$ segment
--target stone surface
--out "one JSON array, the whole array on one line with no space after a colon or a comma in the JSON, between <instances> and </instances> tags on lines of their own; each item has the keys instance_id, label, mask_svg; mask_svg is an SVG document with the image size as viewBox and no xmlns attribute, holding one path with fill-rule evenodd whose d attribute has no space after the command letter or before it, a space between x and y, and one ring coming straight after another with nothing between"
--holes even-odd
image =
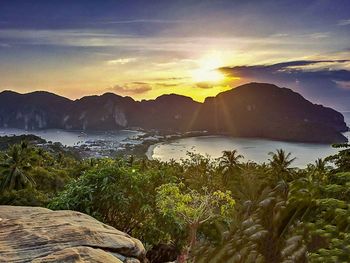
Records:
<instances>
[{"instance_id":1,"label":"stone surface","mask_svg":"<svg viewBox=\"0 0 350 263\"><path fill-rule=\"evenodd\" d=\"M110 254L100 249L90 248L92 247L87 247L81 246L83 247L76 247L66 248L62 250L53 253L46 256L35 259L32 261L33 263L64 262L70 263L81 262L86 262L107 263L122 263L124 262Z\"/></svg>"},{"instance_id":2,"label":"stone surface","mask_svg":"<svg viewBox=\"0 0 350 263\"><path fill-rule=\"evenodd\" d=\"M102 223L87 215L73 211L53 211L45 208L35 207L0 206L0 262L99 262L103 263L138 262L145 262L145 250L141 242L118 230Z\"/></svg>"}]
</instances>

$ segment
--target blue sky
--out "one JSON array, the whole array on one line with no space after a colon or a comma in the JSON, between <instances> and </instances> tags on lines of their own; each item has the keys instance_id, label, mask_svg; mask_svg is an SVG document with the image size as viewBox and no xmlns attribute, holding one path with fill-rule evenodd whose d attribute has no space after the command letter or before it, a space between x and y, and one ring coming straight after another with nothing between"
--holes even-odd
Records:
<instances>
[{"instance_id":1,"label":"blue sky","mask_svg":"<svg viewBox=\"0 0 350 263\"><path fill-rule=\"evenodd\" d=\"M125 0L89 1L49 1L33 0L13 1L2 0L0 4L0 90L10 89L22 92L37 90L47 90L73 98L110 91L140 99L153 98L165 93L175 93L187 95L200 100L249 81L266 81L295 89L311 100L341 109L350 110L350 72L350 10L350 0L311 0L307 1L275 0L256 1L252 0L208 1L129 1ZM293 61L307 61L307 63L288 64L277 68L272 65ZM260 66L259 75L256 66Z\"/></svg>"}]
</instances>

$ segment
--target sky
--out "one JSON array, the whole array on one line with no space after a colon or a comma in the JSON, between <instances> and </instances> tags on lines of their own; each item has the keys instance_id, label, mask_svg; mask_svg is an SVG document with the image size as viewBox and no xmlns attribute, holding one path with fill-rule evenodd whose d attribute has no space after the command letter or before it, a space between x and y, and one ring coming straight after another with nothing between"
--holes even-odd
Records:
<instances>
[{"instance_id":1,"label":"sky","mask_svg":"<svg viewBox=\"0 0 350 263\"><path fill-rule=\"evenodd\" d=\"M173 93L189 96L198 101L248 82L267 82L293 89L312 101L341 110L350 110L350 0L344 0L244 0L200 0L167 1L93 0L49 0L0 0L0 90L13 90L23 93L38 90L45 90L74 99L87 95L111 92L138 100L155 98L159 95Z\"/></svg>"}]
</instances>

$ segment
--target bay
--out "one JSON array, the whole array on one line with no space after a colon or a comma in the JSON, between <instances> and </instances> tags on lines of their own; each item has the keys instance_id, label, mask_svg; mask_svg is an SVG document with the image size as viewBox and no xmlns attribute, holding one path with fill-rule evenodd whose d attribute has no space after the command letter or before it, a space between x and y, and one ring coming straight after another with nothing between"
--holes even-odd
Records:
<instances>
[{"instance_id":1,"label":"bay","mask_svg":"<svg viewBox=\"0 0 350 263\"><path fill-rule=\"evenodd\" d=\"M124 130L112 132L92 132L72 131L57 129L35 130L31 130L29 131L21 129L5 128L0 128L0 136L6 136L28 134L33 134L42 138L48 141L55 142L59 142L65 146L77 146L88 143L92 143L97 141L120 142L130 139L131 140L137 136L142 134L144 134L138 131L128 130Z\"/></svg>"},{"instance_id":2,"label":"bay","mask_svg":"<svg viewBox=\"0 0 350 263\"><path fill-rule=\"evenodd\" d=\"M190 152L198 153L204 155L208 155L212 158L219 158L224 150L237 150L239 154L243 155L246 161L250 160L258 163L267 162L269 158L268 153L281 149L291 153L296 159L293 164L297 167L303 167L319 158L324 158L330 155L337 153L337 149L332 148L332 146L325 144L303 143L276 141L263 139L241 138L236 138L225 136L203 136L199 137L195 137L185 138L158 144L151 146L147 154L150 159L158 159L162 161L168 161L172 159L178 161L184 158L187 158L187 153ZM350 121L350 112L344 112L343 114L349 127ZM350 137L350 132L346 132L344 136Z\"/></svg>"}]
</instances>

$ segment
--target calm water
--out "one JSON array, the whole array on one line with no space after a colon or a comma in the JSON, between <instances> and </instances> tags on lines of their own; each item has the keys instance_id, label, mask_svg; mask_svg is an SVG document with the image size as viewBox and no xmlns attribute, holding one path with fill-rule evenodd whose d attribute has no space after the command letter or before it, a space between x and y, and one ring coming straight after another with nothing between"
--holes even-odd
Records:
<instances>
[{"instance_id":1,"label":"calm water","mask_svg":"<svg viewBox=\"0 0 350 263\"><path fill-rule=\"evenodd\" d=\"M313 162L318 158L322 158L338 152L329 145L305 143L295 143L257 139L235 138L223 136L207 136L203 137L196 137L180 139L170 142L157 144L149 149L148 156L152 158L167 161L171 159L178 160L182 158L186 158L186 153L189 151L202 154L207 154L213 158L221 157L222 151L236 149L241 154L245 156L245 160L250 160L261 163L262 162L266 162L269 158L268 153L277 149L283 149L288 152L291 152L293 156L297 158L294 163L295 166L300 167L304 167L309 163ZM343 114L346 118L348 124L350 124L350 111ZM349 138L350 133L348 131L345 135Z\"/></svg>"},{"instance_id":2,"label":"calm water","mask_svg":"<svg viewBox=\"0 0 350 263\"><path fill-rule=\"evenodd\" d=\"M97 141L101 141L122 142L123 140L132 139L136 136L142 134L138 131L124 130L116 132L91 132L87 133L76 131L68 131L57 129L53 129L34 131L27 131L19 129L0 129L0 136L10 135L33 134L42 138L48 141L59 142L67 146L76 146L87 143Z\"/></svg>"},{"instance_id":3,"label":"calm water","mask_svg":"<svg viewBox=\"0 0 350 263\"><path fill-rule=\"evenodd\" d=\"M268 153L280 148L292 153L297 158L294 164L297 166L302 167L311 162L313 162L318 158L323 158L329 155L336 153L337 151L328 145L301 143L295 143L257 139L235 138L223 136L206 136L204 137L198 137L186 138L164 143L162 143L151 146L148 152L148 157L165 161L172 159L179 160L186 157L186 153L189 151L203 154L207 154L213 158L221 156L222 151L236 149L240 154L244 155L246 160L251 160L257 162L265 162L269 158ZM84 133L77 131L69 131L54 129L35 131L26 131L18 129L0 129L0 136L9 135L34 134L43 138L48 141L59 142L68 146L78 146L82 144L88 144L97 141L103 141L117 147L119 143L129 141L142 134L141 132L128 130L124 130L116 132L94 132ZM349 127L350 125L350 112L345 112L344 115ZM345 135L350 138L350 131Z\"/></svg>"}]
</instances>

